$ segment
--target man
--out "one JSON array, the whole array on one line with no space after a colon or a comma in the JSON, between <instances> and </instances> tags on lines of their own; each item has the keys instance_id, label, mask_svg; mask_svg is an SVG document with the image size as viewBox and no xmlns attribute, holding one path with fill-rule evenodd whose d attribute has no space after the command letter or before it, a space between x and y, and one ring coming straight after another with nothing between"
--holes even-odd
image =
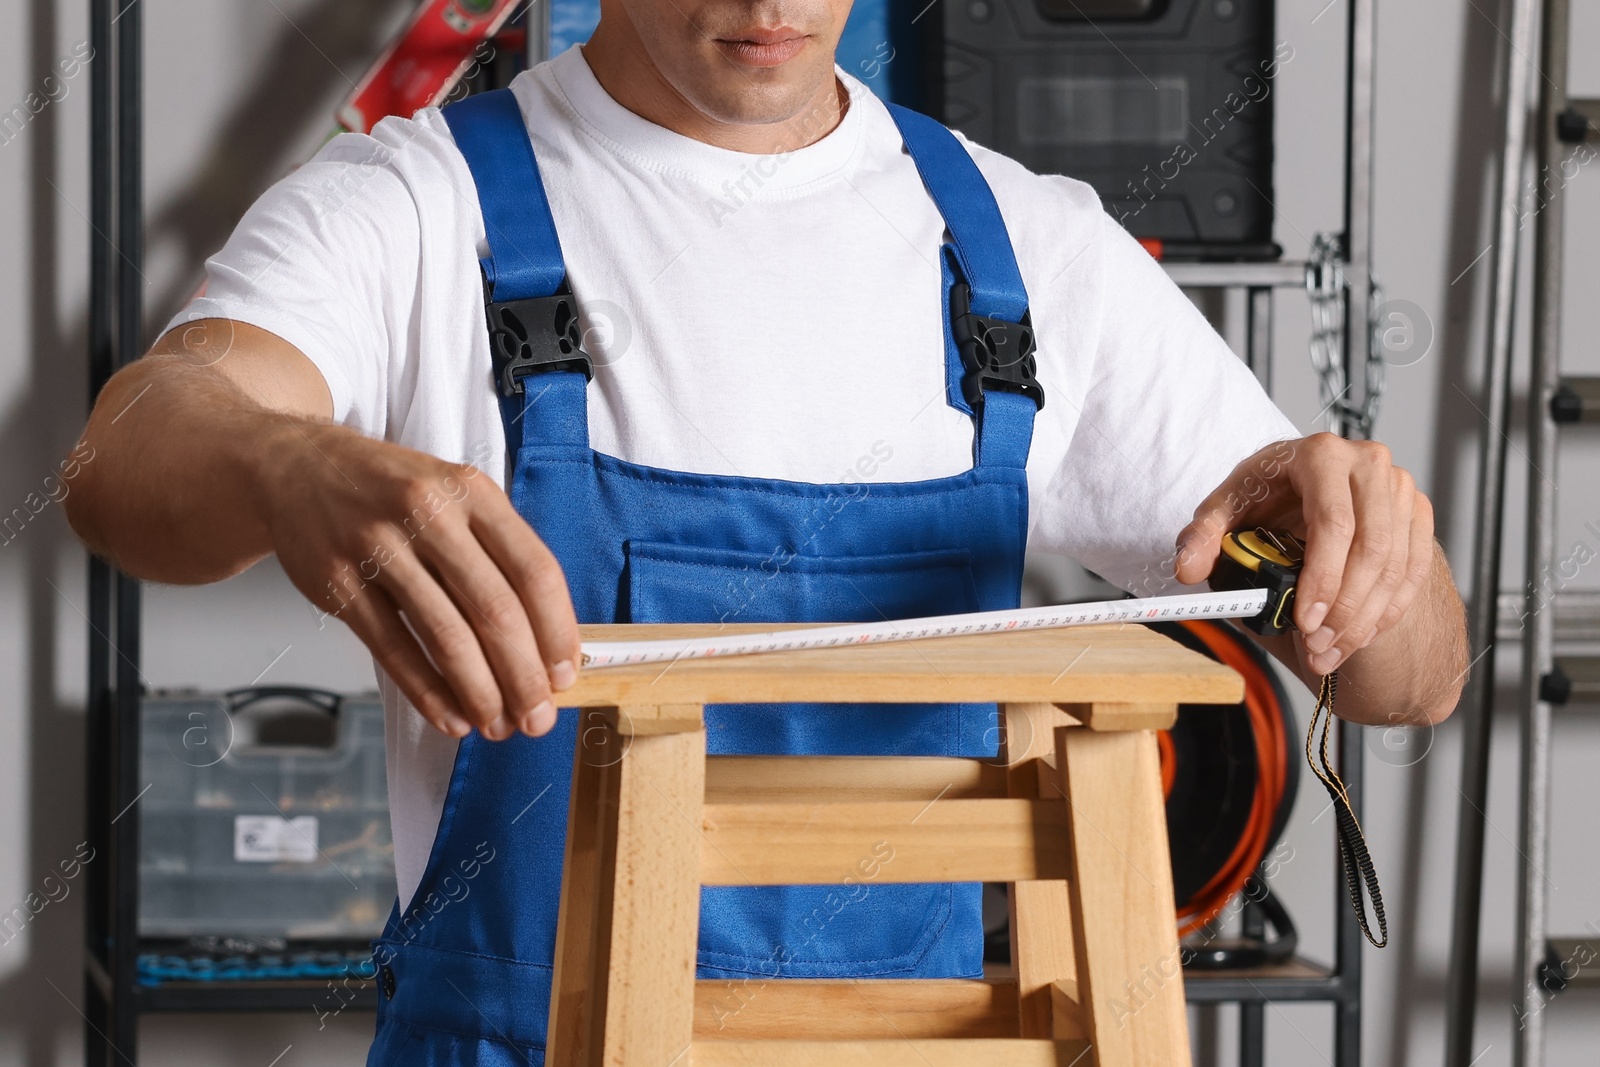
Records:
<instances>
[{"instance_id":1,"label":"man","mask_svg":"<svg viewBox=\"0 0 1600 1067\"><path fill-rule=\"evenodd\" d=\"M575 714L555 710L578 665L577 622L868 619L1015 606L1024 549L1064 553L1130 590L1203 581L1228 529L1264 525L1303 533L1309 544L1293 634L1270 648L1307 682L1338 669L1343 716L1379 724L1438 722L1454 705L1466 666L1461 605L1432 534L1431 507L1381 445L1298 435L1195 310L1079 182L1035 175L910 113L890 111L832 65L849 0L606 0L594 39L521 77L513 89L339 139L254 205L210 268L208 289L144 358L109 383L85 431L98 456L67 506L88 546L148 580L193 584L227 578L271 552L314 605L346 622L374 653L389 714L391 800L401 904L378 945L383 999L371 1062L536 1062L542 1051ZM822 922L811 921L829 887L717 888L702 895L702 976L973 976L982 963L976 886L870 885ZM967 705L865 710L819 705L709 711L712 752L992 754L994 709ZM957 355L976 336L1006 356L977 375ZM1032 331L1034 362L1014 357Z\"/></svg>"}]
</instances>

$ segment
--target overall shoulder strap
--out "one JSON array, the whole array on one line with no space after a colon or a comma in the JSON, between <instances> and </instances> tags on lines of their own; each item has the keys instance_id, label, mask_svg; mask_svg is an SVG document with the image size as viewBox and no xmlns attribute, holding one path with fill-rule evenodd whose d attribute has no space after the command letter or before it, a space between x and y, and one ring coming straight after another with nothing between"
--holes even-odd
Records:
<instances>
[{"instance_id":1,"label":"overall shoulder strap","mask_svg":"<svg viewBox=\"0 0 1600 1067\"><path fill-rule=\"evenodd\" d=\"M487 326L508 450L513 459L524 440L587 445L586 387L589 371L560 243L521 108L511 90L503 89L474 95L443 109L443 116L474 180L484 224L488 254L480 259L484 283ZM538 417L530 415L537 401Z\"/></svg>"},{"instance_id":2,"label":"overall shoulder strap","mask_svg":"<svg viewBox=\"0 0 1600 1067\"><path fill-rule=\"evenodd\" d=\"M952 406L975 416L975 459L977 466L1025 468L1035 415L1045 400L1034 374L1033 335L1027 295L1006 226L987 180L955 135L937 120L891 103L888 108L923 182L945 222L950 238L942 256L946 283L947 397Z\"/></svg>"},{"instance_id":3,"label":"overall shoulder strap","mask_svg":"<svg viewBox=\"0 0 1600 1067\"><path fill-rule=\"evenodd\" d=\"M441 111L474 179L490 252L480 261L493 298L501 301L554 295L565 282L566 271L560 243L520 107L509 88L471 96Z\"/></svg>"}]
</instances>

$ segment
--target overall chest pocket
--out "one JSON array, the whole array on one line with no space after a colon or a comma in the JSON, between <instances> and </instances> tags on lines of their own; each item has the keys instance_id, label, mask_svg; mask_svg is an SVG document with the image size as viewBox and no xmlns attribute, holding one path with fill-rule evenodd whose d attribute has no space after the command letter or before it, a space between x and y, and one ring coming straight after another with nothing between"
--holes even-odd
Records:
<instances>
[{"instance_id":1,"label":"overall chest pocket","mask_svg":"<svg viewBox=\"0 0 1600 1067\"><path fill-rule=\"evenodd\" d=\"M878 884L854 870L840 870L837 885L704 888L701 893L700 977L971 976L982 969L978 885ZM794 555L635 541L627 543L623 617L635 623L859 622L967 612L979 609L968 551L960 548L861 556ZM969 704L797 704L710 705L706 708L707 746L711 754L926 755L989 755L994 745L994 706ZM892 861L892 832L887 831L861 869L880 870Z\"/></svg>"},{"instance_id":2,"label":"overall chest pocket","mask_svg":"<svg viewBox=\"0 0 1600 1067\"><path fill-rule=\"evenodd\" d=\"M961 548L860 556L797 555L779 551L764 553L632 540L626 546L624 618L636 623L744 623L869 622L979 610L968 552ZM929 755L988 754L962 751L987 733L993 705L949 704L856 704L711 705L707 709L707 747L712 754Z\"/></svg>"}]
</instances>

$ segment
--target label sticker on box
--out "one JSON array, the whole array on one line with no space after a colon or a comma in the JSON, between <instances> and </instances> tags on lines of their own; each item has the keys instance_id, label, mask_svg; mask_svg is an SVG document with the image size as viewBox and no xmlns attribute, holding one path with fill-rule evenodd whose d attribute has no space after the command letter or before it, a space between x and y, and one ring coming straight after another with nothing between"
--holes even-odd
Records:
<instances>
[{"instance_id":1,"label":"label sticker on box","mask_svg":"<svg viewBox=\"0 0 1600 1067\"><path fill-rule=\"evenodd\" d=\"M235 818L234 859L238 862L316 862L319 857L317 846L317 817L302 816L291 819L269 816L240 815Z\"/></svg>"}]
</instances>

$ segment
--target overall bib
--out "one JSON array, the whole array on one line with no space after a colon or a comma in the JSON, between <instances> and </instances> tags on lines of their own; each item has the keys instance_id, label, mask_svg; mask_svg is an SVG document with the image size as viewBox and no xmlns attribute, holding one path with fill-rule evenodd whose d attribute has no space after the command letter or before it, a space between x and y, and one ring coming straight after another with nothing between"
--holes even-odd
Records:
<instances>
[{"instance_id":1,"label":"overall bib","mask_svg":"<svg viewBox=\"0 0 1600 1067\"><path fill-rule=\"evenodd\" d=\"M1041 392L1034 378L1026 293L993 195L965 149L943 126L914 112L892 109L902 137L948 228L943 260L947 401L975 418L974 466L964 474L919 482L829 485L675 472L624 462L588 447L588 373L562 254L521 112L509 90L469 98L444 112L476 183L491 253L482 261L497 388L513 467L509 498L563 565L579 620L588 623L861 621L1017 607L1027 524L1026 460ZM564 708L551 734L490 742L475 733L461 740L432 852L415 898L403 915L397 906L375 948L381 999L369 1065L535 1065L543 1063L567 809L580 714ZM978 977L983 963L979 884L878 884L843 870L837 886L705 887L701 895L699 977ZM994 756L999 742L995 705L805 705L708 706L709 753Z\"/></svg>"}]
</instances>

